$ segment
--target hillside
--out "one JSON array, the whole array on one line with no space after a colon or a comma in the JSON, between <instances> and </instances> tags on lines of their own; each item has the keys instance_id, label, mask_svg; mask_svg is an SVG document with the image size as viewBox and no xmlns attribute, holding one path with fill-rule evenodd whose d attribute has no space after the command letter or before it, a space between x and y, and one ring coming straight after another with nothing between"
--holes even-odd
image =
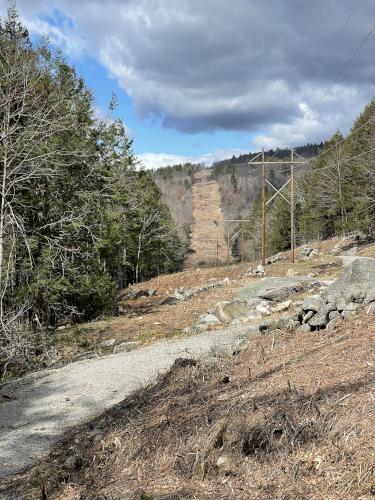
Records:
<instances>
[{"instance_id":1,"label":"hillside","mask_svg":"<svg viewBox=\"0 0 375 500\"><path fill-rule=\"evenodd\" d=\"M198 498L258 499L273 498L371 498L374 493L374 474L373 465L375 433L372 423L375 417L374 387L374 355L375 327L364 318L347 324L327 335L304 334L297 337L286 333L272 337L257 335L240 355L216 360L216 364L196 363L190 360L179 360L167 375L161 377L157 384L141 390L106 414L108 424L103 429L100 439L92 444L92 429L78 429L62 447L38 473L39 478L48 477L45 489L50 499L97 498L172 499ZM71 439L82 457L82 471L69 470L64 464ZM38 498L30 494L27 498Z\"/></svg>"},{"instance_id":2,"label":"hillside","mask_svg":"<svg viewBox=\"0 0 375 500\"><path fill-rule=\"evenodd\" d=\"M253 205L260 193L260 169L255 167L250 168L248 162L260 153L256 152L242 155L214 163L208 170L212 178L218 182L222 196L222 208L226 219L236 216L248 216ZM160 189L177 223L182 226L190 223L192 219L191 198L191 192L194 173L202 169L202 165L187 164L161 168L153 171L153 178ZM287 176L276 160L284 160L290 158L290 149L278 149L277 151L271 150L265 152L266 159L271 158L275 161L275 166L269 169L269 176L275 183L276 187L281 187ZM310 144L296 148L296 153L308 159L318 154L324 146L324 142L320 144Z\"/></svg>"},{"instance_id":3,"label":"hillside","mask_svg":"<svg viewBox=\"0 0 375 500\"><path fill-rule=\"evenodd\" d=\"M112 498L218 498L218 494L231 498L347 498L371 496L375 479L372 465L374 433L372 424L375 408L371 395L374 390L375 332L372 319L373 308L357 306L357 313L327 329L306 332L290 330L285 321L295 315L303 302L344 272L342 265L358 258L352 252L356 246L359 259L373 268L374 245L357 246L359 241L350 237L312 244L316 252L307 258L305 248L298 248L298 261L292 267L286 253L266 268L266 280L281 280L273 292L283 291L267 303L280 304L270 315L260 299L256 318L250 304L245 318L237 306L228 323L202 323L204 318L219 313L216 304L235 304L242 290L256 289L265 280L250 277L246 264L181 273L153 279L149 283L136 285L123 300L124 316L86 325L86 334L97 342L101 356L25 379L22 383L3 388L0 416L5 423L17 417L12 433L3 429L1 449L12 450L12 466L16 473L19 457L29 457L54 442L47 435L51 427L63 437L48 456L24 474L3 480L0 484L0 496L24 499L66 499L82 497L93 500L101 496ZM107 358L101 344L116 333L115 348L125 346L133 327L132 352L119 351ZM63 421L78 415L80 411L94 419L75 428L63 435L61 427ZM31 427L35 428L27 440L12 448L9 442ZM165 374L148 386L146 373L158 371L159 366ZM144 385L122 401L121 394L127 393L141 377ZM284 287L300 278L312 285ZM158 289L155 297L144 297L144 288ZM259 331L264 321L275 325L264 334ZM160 342L163 335L174 339ZM88 390L93 384L97 387L93 393ZM131 364L137 363L136 375ZM25 454L28 444L33 449ZM142 347L141 339L150 347Z\"/></svg>"},{"instance_id":4,"label":"hillside","mask_svg":"<svg viewBox=\"0 0 375 500\"><path fill-rule=\"evenodd\" d=\"M231 255L228 251L225 230L224 216L221 208L222 202L222 197L218 183L214 180L210 179L210 174L209 170L204 170L195 174L192 189L192 217L189 254L184 264L186 268L192 267L222 265L231 261Z\"/></svg>"}]
</instances>

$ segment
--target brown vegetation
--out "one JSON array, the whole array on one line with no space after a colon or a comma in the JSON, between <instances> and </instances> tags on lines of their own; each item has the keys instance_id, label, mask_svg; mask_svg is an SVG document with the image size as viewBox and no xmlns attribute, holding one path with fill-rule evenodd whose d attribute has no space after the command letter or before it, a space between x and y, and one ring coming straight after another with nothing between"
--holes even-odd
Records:
<instances>
[{"instance_id":1,"label":"brown vegetation","mask_svg":"<svg viewBox=\"0 0 375 500\"><path fill-rule=\"evenodd\" d=\"M375 493L375 430L373 424L375 413L375 327L366 317L342 324L338 330L316 334L274 334L253 336L246 350L227 359L216 358L207 363L198 364L190 360L181 360L154 385L141 390L90 425L78 429L56 448L50 458L23 477L5 485L27 498L40 498L41 490L48 499L86 498L135 499L234 498L238 499L293 498L371 498Z\"/></svg>"}]
</instances>

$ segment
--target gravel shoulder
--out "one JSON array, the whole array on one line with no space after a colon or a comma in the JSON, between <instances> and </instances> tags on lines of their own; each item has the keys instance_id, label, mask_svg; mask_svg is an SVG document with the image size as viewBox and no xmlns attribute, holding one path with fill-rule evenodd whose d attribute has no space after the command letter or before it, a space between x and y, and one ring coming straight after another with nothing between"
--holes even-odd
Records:
<instances>
[{"instance_id":1,"label":"gravel shoulder","mask_svg":"<svg viewBox=\"0 0 375 500\"><path fill-rule=\"evenodd\" d=\"M248 325L236 325L224 329L171 341L164 341L138 350L70 364L62 368L36 373L13 382L2 388L0 395L0 480L23 471L46 452L70 428L78 424L91 419L122 400L135 390L154 381L159 374L168 370L177 358L211 356L221 352L229 352L241 345L256 328Z\"/></svg>"}]
</instances>

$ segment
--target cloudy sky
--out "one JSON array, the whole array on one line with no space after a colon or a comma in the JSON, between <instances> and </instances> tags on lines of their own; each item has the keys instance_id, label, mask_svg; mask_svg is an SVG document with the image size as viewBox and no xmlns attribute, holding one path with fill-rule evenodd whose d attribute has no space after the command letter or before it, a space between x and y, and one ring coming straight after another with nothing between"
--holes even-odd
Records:
<instances>
[{"instance_id":1,"label":"cloudy sky","mask_svg":"<svg viewBox=\"0 0 375 500\"><path fill-rule=\"evenodd\" d=\"M95 92L98 109L104 110L114 90L119 98L118 115L123 117L134 138L135 151L147 167L190 160L209 163L221 158L266 147L289 147L326 139L338 128L347 133L353 120L375 94L375 32L371 33L359 51L360 45L375 23L375 0L183 0L17 0L21 15L34 37L47 32L54 44L62 47L68 58ZM2 14L7 4L6 0L0 0Z\"/></svg>"}]
</instances>

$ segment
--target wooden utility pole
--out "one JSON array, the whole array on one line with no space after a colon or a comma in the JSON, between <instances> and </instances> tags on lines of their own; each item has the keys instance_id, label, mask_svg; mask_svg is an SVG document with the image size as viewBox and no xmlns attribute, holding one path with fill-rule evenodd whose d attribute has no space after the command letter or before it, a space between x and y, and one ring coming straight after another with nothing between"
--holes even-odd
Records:
<instances>
[{"instance_id":1,"label":"wooden utility pole","mask_svg":"<svg viewBox=\"0 0 375 500\"><path fill-rule=\"evenodd\" d=\"M227 264L229 267L230 263L230 224L231 223L227 222Z\"/></svg>"},{"instance_id":2,"label":"wooden utility pole","mask_svg":"<svg viewBox=\"0 0 375 500\"><path fill-rule=\"evenodd\" d=\"M219 242L218 229L218 225L216 221L215 220L216 224L216 262L215 267L219 266L218 265L219 255Z\"/></svg>"},{"instance_id":3,"label":"wooden utility pole","mask_svg":"<svg viewBox=\"0 0 375 500\"><path fill-rule=\"evenodd\" d=\"M266 264L266 167L264 161L264 147L262 150L262 265L265 266Z\"/></svg>"},{"instance_id":4,"label":"wooden utility pole","mask_svg":"<svg viewBox=\"0 0 375 500\"><path fill-rule=\"evenodd\" d=\"M291 209L291 262L294 263L295 261L295 175L294 152L294 148L291 151L291 199L290 203Z\"/></svg>"},{"instance_id":5,"label":"wooden utility pole","mask_svg":"<svg viewBox=\"0 0 375 500\"><path fill-rule=\"evenodd\" d=\"M243 216L241 216L240 235L240 261L242 264L243 260L243 239L244 241L243 234Z\"/></svg>"},{"instance_id":6,"label":"wooden utility pole","mask_svg":"<svg viewBox=\"0 0 375 500\"><path fill-rule=\"evenodd\" d=\"M262 169L262 265L266 265L266 208L277 196L281 196L291 207L291 260L293 264L295 261L295 244L296 240L295 235L295 168L296 164L301 165L309 162L293 151L294 149L291 150L291 160L287 161L265 161L264 156L264 147L261 154L260 152L256 157L249 161L249 166L261 165ZM281 164L289 165L291 168L291 178L279 189L274 186L266 177L266 166L271 165L279 165ZM266 197L266 185L272 188L275 192L267 202ZM290 200L282 192L282 190L291 183L291 189ZM261 155L262 155L262 161L253 161ZM296 162L295 155L299 157Z\"/></svg>"}]
</instances>

